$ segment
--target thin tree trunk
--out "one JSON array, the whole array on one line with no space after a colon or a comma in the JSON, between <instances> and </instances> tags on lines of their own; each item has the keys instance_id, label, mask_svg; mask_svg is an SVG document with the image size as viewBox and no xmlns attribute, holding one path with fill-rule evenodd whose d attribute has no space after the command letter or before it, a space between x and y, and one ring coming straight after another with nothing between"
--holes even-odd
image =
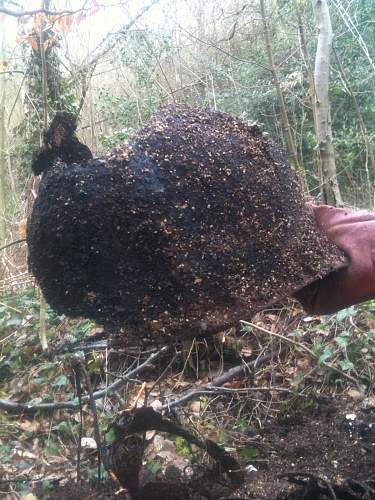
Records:
<instances>
[{"instance_id":1,"label":"thin tree trunk","mask_svg":"<svg viewBox=\"0 0 375 500\"><path fill-rule=\"evenodd\" d=\"M264 0L260 0L260 7L263 24L266 48L270 69L272 74L280 108L281 124L289 158L291 163L298 175L299 175L304 188L306 188L306 184L305 173L299 161L290 126L283 93L281 87L276 67L274 61L271 40L269 32L267 16Z\"/></svg>"},{"instance_id":2,"label":"thin tree trunk","mask_svg":"<svg viewBox=\"0 0 375 500\"><path fill-rule=\"evenodd\" d=\"M309 84L309 91L308 95L312 111L315 136L318 137L316 101L316 95L314 74L310 62L303 23L298 3L298 0L294 0L294 6L297 18L298 25L299 39L302 58L305 66ZM322 198L323 196L323 181L321 159L319 150L315 150L314 158L315 158L317 177L319 181L320 191Z\"/></svg>"},{"instance_id":3,"label":"thin tree trunk","mask_svg":"<svg viewBox=\"0 0 375 500\"><path fill-rule=\"evenodd\" d=\"M16 188L16 182L14 176L12 164L11 153L9 142L9 140L7 140L6 154L7 172L9 179L10 186L13 200L13 201L17 207L20 203L20 199ZM7 128L5 132L5 135L8 139L9 135L9 129ZM0 131L1 134L4 131Z\"/></svg>"},{"instance_id":4,"label":"thin tree trunk","mask_svg":"<svg viewBox=\"0 0 375 500\"><path fill-rule=\"evenodd\" d=\"M46 129L48 124L48 110L47 87L47 67L45 49L44 44L45 38L44 34L45 22L41 20L40 29L40 46L41 66L42 86L41 84L42 91L43 113L43 121L44 129ZM42 350L48 350L48 344L46 334L46 301L41 291L40 298L40 311L39 334ZM49 0L42 0L41 8L48 9L49 7Z\"/></svg>"},{"instance_id":5,"label":"thin tree trunk","mask_svg":"<svg viewBox=\"0 0 375 500\"><path fill-rule=\"evenodd\" d=\"M335 206L342 205L342 199L337 179L337 175L332 137L330 105L329 100L329 80L330 56L332 45L332 29L328 5L326 0L313 0L313 7L315 15L317 28L319 30L314 72L317 127L317 139L322 165L324 202Z\"/></svg>"},{"instance_id":6,"label":"thin tree trunk","mask_svg":"<svg viewBox=\"0 0 375 500\"><path fill-rule=\"evenodd\" d=\"M5 123L6 119L5 114L6 84L6 75L2 74L0 77L0 92L1 96L0 107L0 244L4 246L6 238L6 219L5 186L6 164L5 139L6 131ZM1 61L6 59L5 48L5 26L3 22L2 33L1 52L0 57Z\"/></svg>"}]
</instances>

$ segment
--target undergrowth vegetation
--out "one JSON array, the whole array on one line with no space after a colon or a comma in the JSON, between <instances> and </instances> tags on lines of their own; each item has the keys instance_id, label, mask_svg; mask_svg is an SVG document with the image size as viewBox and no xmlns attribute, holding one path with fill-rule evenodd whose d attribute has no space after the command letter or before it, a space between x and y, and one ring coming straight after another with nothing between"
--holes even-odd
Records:
<instances>
[{"instance_id":1,"label":"undergrowth vegetation","mask_svg":"<svg viewBox=\"0 0 375 500\"><path fill-rule=\"evenodd\" d=\"M292 304L258 314L250 326L245 324L215 338L178 343L173 348L174 356L162 356L149 372L128 380L115 392L110 391L97 401L100 434L108 444L114 437L110 424L121 410L144 405L145 397L157 410L194 388L201 388L212 378L240 363L249 363L266 354L272 354L272 359L249 372L248 377L237 377L208 394L199 394L175 407L180 420L203 436L207 436L237 454L242 463L256 462L259 451L253 438L270 418L279 418L296 410L306 412L315 411L318 397L345 394L355 398L363 398L373 393L375 378L375 300L329 316L307 317ZM77 402L77 381L72 360L78 357L84 361L94 391L105 388L129 370L146 359L151 350L144 352L138 347L116 352L101 339L102 328L87 320L69 320L47 308L48 351L43 353L38 339L40 301L35 289L31 288L2 295L0 302L0 404L6 401L28 403L32 405L48 402ZM76 477L78 444L82 441L84 447L80 461L80 476L89 480L97 477L93 416L88 407L84 405L81 426L79 412L57 409L47 412L43 410L25 411L21 416L0 412L0 469L3 477L19 478L10 486L16 490L29 490L29 475L43 478L42 489L48 488L60 475ZM173 453L186 464L194 464L197 454L183 438L172 438ZM164 461L153 450L145 460L150 473L157 474ZM87 393L88 387L83 383L82 392ZM139 391L143 382L145 392Z\"/></svg>"}]
</instances>

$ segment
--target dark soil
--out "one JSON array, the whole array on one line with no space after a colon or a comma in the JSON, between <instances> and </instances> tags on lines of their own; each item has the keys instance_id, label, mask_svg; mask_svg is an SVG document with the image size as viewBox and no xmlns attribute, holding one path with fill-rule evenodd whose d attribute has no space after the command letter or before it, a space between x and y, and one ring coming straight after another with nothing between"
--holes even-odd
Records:
<instances>
[{"instance_id":1,"label":"dark soil","mask_svg":"<svg viewBox=\"0 0 375 500\"><path fill-rule=\"evenodd\" d=\"M72 152L57 151L55 161L48 160L38 196L28 226L29 265L50 305L60 313L93 318L100 322L124 325L127 332L144 336L211 333L242 319L248 319L258 310L342 265L345 257L318 230L305 206L298 182L279 146L263 136L257 127L250 127L228 114L182 107L161 109L130 142L106 157L84 161Z\"/></svg>"},{"instance_id":2,"label":"dark soil","mask_svg":"<svg viewBox=\"0 0 375 500\"><path fill-rule=\"evenodd\" d=\"M246 488L247 498L257 499L293 499L308 498L315 499L332 497L319 495L317 491L311 496L303 496L303 488L297 488L280 475L298 472L309 473L327 480L333 485L341 486L347 495L351 490L346 480L362 482L371 481L375 487L375 415L373 411L360 409L359 405L349 401L334 401L327 398L320 401L318 406L313 405L311 411L303 410L292 412L281 417L278 422L270 424L261 431L259 438L259 455L252 465L259 470L251 473ZM359 495L358 497L337 495L337 499L344 498L375 498L374 496ZM350 414L356 414L354 422L345 417Z\"/></svg>"},{"instance_id":3,"label":"dark soil","mask_svg":"<svg viewBox=\"0 0 375 500\"><path fill-rule=\"evenodd\" d=\"M319 491L327 485L334 490L337 500L375 499L375 415L372 409L364 410L361 404L345 400L334 402L328 398L312 404L311 410L295 410L279 418L277 422L268 424L255 438L254 445L259 451L257 458L243 467L247 470L251 464L257 471L248 471L245 485L235 492L222 495L214 493L220 482L213 483L205 488L201 480L199 487L207 493L196 494L182 485L171 481L150 483L142 490L148 494L141 496L140 500L170 499L179 500L214 500L222 498L237 498L263 500L288 500L307 499L316 500L334 498L328 493L322 495ZM61 498L100 498L122 498L129 499L125 491L118 493L120 486L109 482L99 488L69 484L56 490L44 497L53 500ZM309 475L321 479L313 491L308 492L309 487L294 485L282 476L299 472L304 477ZM346 417L351 414L355 415L354 421Z\"/></svg>"}]
</instances>

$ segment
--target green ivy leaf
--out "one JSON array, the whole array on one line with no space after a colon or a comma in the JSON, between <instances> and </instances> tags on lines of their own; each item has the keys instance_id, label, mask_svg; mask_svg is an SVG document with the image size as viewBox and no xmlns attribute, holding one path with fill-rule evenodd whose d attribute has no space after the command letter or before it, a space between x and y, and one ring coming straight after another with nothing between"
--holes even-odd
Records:
<instances>
[{"instance_id":1,"label":"green ivy leaf","mask_svg":"<svg viewBox=\"0 0 375 500\"><path fill-rule=\"evenodd\" d=\"M335 342L343 349L345 349L347 347L349 339L346 337L342 335L341 335L336 338L335 337Z\"/></svg>"},{"instance_id":2,"label":"green ivy leaf","mask_svg":"<svg viewBox=\"0 0 375 500\"><path fill-rule=\"evenodd\" d=\"M51 382L51 385L54 387L60 387L65 386L69 384L69 379L64 375L60 375Z\"/></svg>"},{"instance_id":3,"label":"green ivy leaf","mask_svg":"<svg viewBox=\"0 0 375 500\"><path fill-rule=\"evenodd\" d=\"M149 469L152 474L156 474L161 468L161 467L160 463L156 462L152 461L154 462L148 462L147 464L147 468Z\"/></svg>"},{"instance_id":4,"label":"green ivy leaf","mask_svg":"<svg viewBox=\"0 0 375 500\"><path fill-rule=\"evenodd\" d=\"M14 327L19 326L22 322L22 318L18 316L13 316L7 321L6 322L6 326L9 327Z\"/></svg>"},{"instance_id":5,"label":"green ivy leaf","mask_svg":"<svg viewBox=\"0 0 375 500\"><path fill-rule=\"evenodd\" d=\"M240 451L242 458L246 461L250 461L256 458L257 454L258 453L256 448L252 447L248 447L241 450L241 453Z\"/></svg>"},{"instance_id":6,"label":"green ivy leaf","mask_svg":"<svg viewBox=\"0 0 375 500\"><path fill-rule=\"evenodd\" d=\"M319 363L320 364L324 362L331 357L333 353L331 349L329 348L325 348L321 356L320 356L318 361Z\"/></svg>"},{"instance_id":7,"label":"green ivy leaf","mask_svg":"<svg viewBox=\"0 0 375 500\"><path fill-rule=\"evenodd\" d=\"M344 309L338 312L337 311L336 318L337 322L340 322L344 320L350 316L354 316L356 314L356 310L354 306L351 306L351 307Z\"/></svg>"},{"instance_id":8,"label":"green ivy leaf","mask_svg":"<svg viewBox=\"0 0 375 500\"><path fill-rule=\"evenodd\" d=\"M45 445L44 447L44 451L49 455L57 455L59 451L59 447L58 447L57 443L56 443L50 439L49 439Z\"/></svg>"},{"instance_id":9,"label":"green ivy leaf","mask_svg":"<svg viewBox=\"0 0 375 500\"><path fill-rule=\"evenodd\" d=\"M339 362L339 364L340 368L344 371L348 371L354 369L354 365L351 361L347 360L343 360Z\"/></svg>"},{"instance_id":10,"label":"green ivy leaf","mask_svg":"<svg viewBox=\"0 0 375 500\"><path fill-rule=\"evenodd\" d=\"M218 438L219 442L225 445L227 443L228 439L228 437L226 433L222 430L221 431L220 429Z\"/></svg>"},{"instance_id":11,"label":"green ivy leaf","mask_svg":"<svg viewBox=\"0 0 375 500\"><path fill-rule=\"evenodd\" d=\"M115 433L114 429L110 429L105 435L105 440L106 444L110 444L113 443L116 437L116 433Z\"/></svg>"},{"instance_id":12,"label":"green ivy leaf","mask_svg":"<svg viewBox=\"0 0 375 500\"><path fill-rule=\"evenodd\" d=\"M68 434L70 431L68 423L65 421L60 421L56 427L59 432L63 434Z\"/></svg>"}]
</instances>

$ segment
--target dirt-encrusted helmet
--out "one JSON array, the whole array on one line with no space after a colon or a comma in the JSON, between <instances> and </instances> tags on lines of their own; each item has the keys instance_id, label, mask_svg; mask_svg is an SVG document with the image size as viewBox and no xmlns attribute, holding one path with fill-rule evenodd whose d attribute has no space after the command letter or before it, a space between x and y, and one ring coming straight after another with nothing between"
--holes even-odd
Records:
<instances>
[{"instance_id":1,"label":"dirt-encrusted helmet","mask_svg":"<svg viewBox=\"0 0 375 500\"><path fill-rule=\"evenodd\" d=\"M29 264L47 300L58 312L73 316L86 316L100 321L119 324L132 333L169 335L215 331L240 319L248 319L257 311L343 265L345 258L316 228L312 215L306 208L299 184L281 148L263 135L257 127L247 125L229 114L174 105L160 109L131 140L105 157L72 164L56 161L43 178L28 226Z\"/></svg>"}]
</instances>

